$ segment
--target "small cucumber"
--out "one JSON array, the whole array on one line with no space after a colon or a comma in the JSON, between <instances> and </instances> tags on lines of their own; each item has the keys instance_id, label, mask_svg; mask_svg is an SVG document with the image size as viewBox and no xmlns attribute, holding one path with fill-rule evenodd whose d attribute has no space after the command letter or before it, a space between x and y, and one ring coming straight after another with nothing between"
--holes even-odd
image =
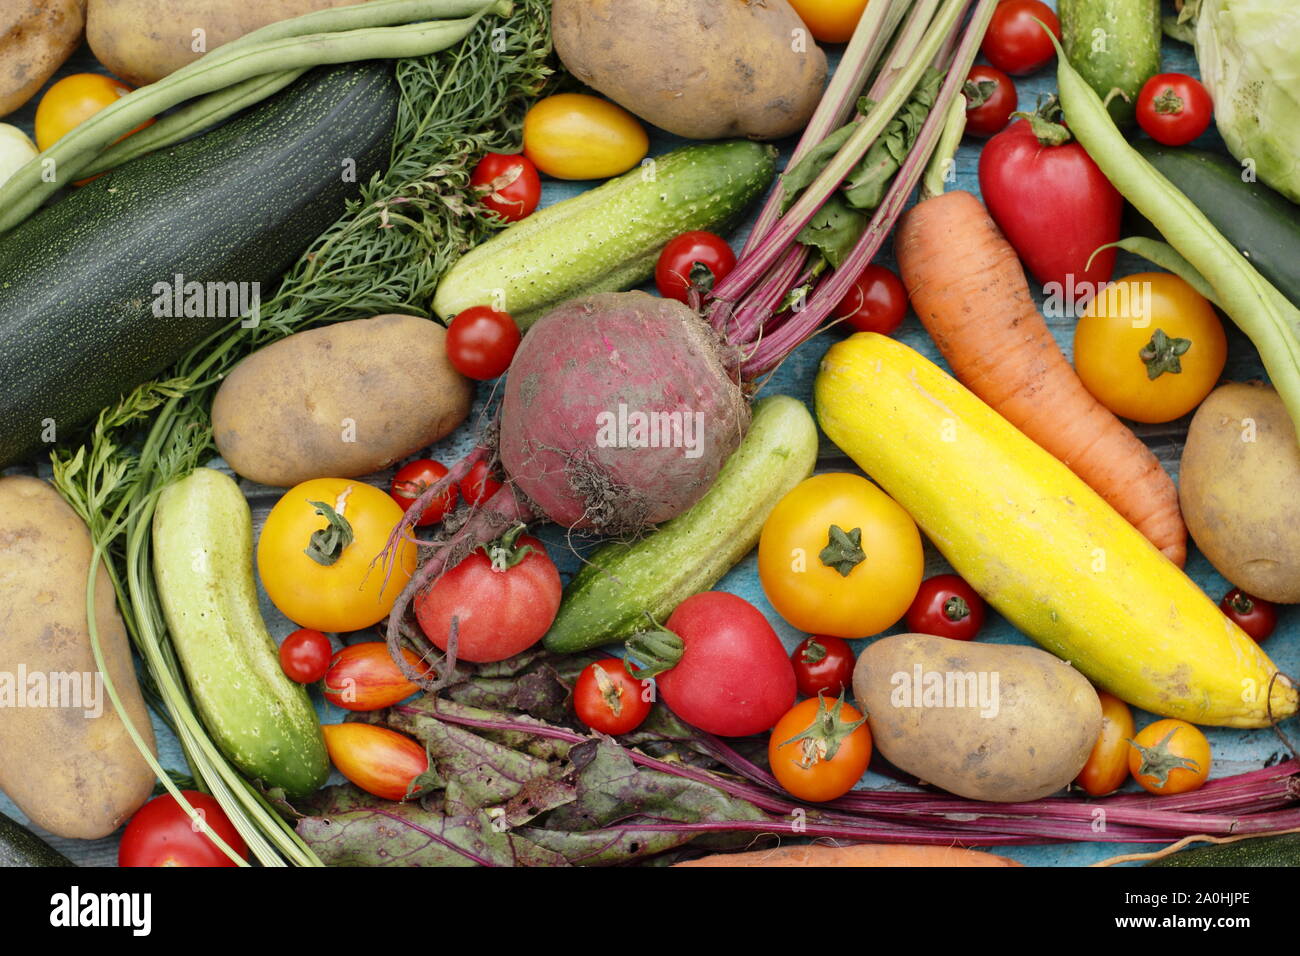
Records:
<instances>
[{"instance_id":1,"label":"small cucumber","mask_svg":"<svg viewBox=\"0 0 1300 956\"><path fill-rule=\"evenodd\" d=\"M775 174L775 149L745 140L682 147L591 190L538 211L468 252L445 274L434 297L433 309L444 320L471 306L490 305L510 313L524 329L560 302L589 294L630 289L652 276L660 249L673 237L691 230L719 230L732 225L748 205L768 188Z\"/></svg>"},{"instance_id":2,"label":"small cucumber","mask_svg":"<svg viewBox=\"0 0 1300 956\"><path fill-rule=\"evenodd\" d=\"M0 867L72 867L76 865L46 842L26 828L6 815L0 813Z\"/></svg>"},{"instance_id":3,"label":"small cucumber","mask_svg":"<svg viewBox=\"0 0 1300 956\"><path fill-rule=\"evenodd\" d=\"M329 763L319 721L304 687L289 680L280 666L277 649L261 617L253 574L253 535L250 509L236 482L220 472L200 467L184 479L166 487L160 495L152 526L154 575L165 619L199 713L220 749L241 771L291 795L303 796L322 786L329 774Z\"/></svg>"},{"instance_id":4,"label":"small cucumber","mask_svg":"<svg viewBox=\"0 0 1300 956\"><path fill-rule=\"evenodd\" d=\"M1246 839L1223 844L1216 844L1182 851L1145 863L1150 867L1300 867L1300 834L1284 834L1275 836Z\"/></svg>"},{"instance_id":5,"label":"small cucumber","mask_svg":"<svg viewBox=\"0 0 1300 956\"><path fill-rule=\"evenodd\" d=\"M1059 0L1058 6L1064 50L1070 63L1104 101L1116 89L1121 90L1109 99L1108 111L1118 125L1125 126L1134 123L1137 94L1148 79L1160 71L1161 18L1160 0Z\"/></svg>"},{"instance_id":6,"label":"small cucumber","mask_svg":"<svg viewBox=\"0 0 1300 956\"><path fill-rule=\"evenodd\" d=\"M601 547L568 585L559 612L543 643L553 652L573 653L604 644L620 642L648 626L647 614L660 623L687 597L709 588L757 544L763 524L782 496L812 473L818 453L818 431L804 403L787 396L773 396L755 404L751 426L737 451L728 459L711 489L689 511L632 542L614 542Z\"/></svg>"}]
</instances>

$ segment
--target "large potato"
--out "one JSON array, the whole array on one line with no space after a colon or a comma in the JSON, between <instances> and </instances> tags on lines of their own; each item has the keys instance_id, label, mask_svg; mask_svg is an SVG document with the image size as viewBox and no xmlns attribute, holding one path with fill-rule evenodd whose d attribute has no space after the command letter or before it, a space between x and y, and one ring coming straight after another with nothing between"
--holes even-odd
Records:
<instances>
[{"instance_id":1,"label":"large potato","mask_svg":"<svg viewBox=\"0 0 1300 956\"><path fill-rule=\"evenodd\" d=\"M1187 528L1200 550L1225 578L1252 595L1274 602L1300 603L1300 449L1293 424L1275 389L1261 383L1229 383L1217 389L1202 403L1191 423L1180 466L1180 502Z\"/></svg>"},{"instance_id":2,"label":"large potato","mask_svg":"<svg viewBox=\"0 0 1300 956\"><path fill-rule=\"evenodd\" d=\"M773 140L802 130L821 97L827 74L826 59L787 0L553 0L553 33L556 50L571 73L640 117L672 133L696 140L739 136Z\"/></svg>"},{"instance_id":3,"label":"large potato","mask_svg":"<svg viewBox=\"0 0 1300 956\"><path fill-rule=\"evenodd\" d=\"M86 0L6 0L0 6L0 117L18 109L32 97L72 54L80 44L84 26Z\"/></svg>"},{"instance_id":4,"label":"large potato","mask_svg":"<svg viewBox=\"0 0 1300 956\"><path fill-rule=\"evenodd\" d=\"M116 76L137 86L157 81L221 45L233 41L258 28L318 10L351 5L365 0L172 0L89 0L86 18L86 38L98 61Z\"/></svg>"},{"instance_id":5,"label":"large potato","mask_svg":"<svg viewBox=\"0 0 1300 956\"><path fill-rule=\"evenodd\" d=\"M446 330L437 322L413 316L392 314L339 323L291 335L262 349L240 362L220 385L211 413L217 448L234 472L265 485L289 487L315 477L358 477L375 472L447 435L468 416L473 388L451 365L445 350Z\"/></svg>"},{"instance_id":6,"label":"large potato","mask_svg":"<svg viewBox=\"0 0 1300 956\"><path fill-rule=\"evenodd\" d=\"M960 796L987 801L1014 802L1038 799L1067 786L1084 766L1101 730L1102 714L1097 692L1079 672L1045 651L1025 646L970 643L920 634L902 634L876 640L859 656L853 678L854 696L865 711L876 747L891 763L910 774Z\"/></svg>"},{"instance_id":7,"label":"large potato","mask_svg":"<svg viewBox=\"0 0 1300 956\"><path fill-rule=\"evenodd\" d=\"M151 797L155 775L130 738L99 677L89 636L85 601L92 546L86 525L49 484L33 477L0 477L0 637L0 787L35 824L60 836L93 839L109 835ZM125 628L116 610L114 588L102 563L96 578L96 625L107 672L135 727L152 749L154 741L150 719L138 687Z\"/></svg>"}]
</instances>

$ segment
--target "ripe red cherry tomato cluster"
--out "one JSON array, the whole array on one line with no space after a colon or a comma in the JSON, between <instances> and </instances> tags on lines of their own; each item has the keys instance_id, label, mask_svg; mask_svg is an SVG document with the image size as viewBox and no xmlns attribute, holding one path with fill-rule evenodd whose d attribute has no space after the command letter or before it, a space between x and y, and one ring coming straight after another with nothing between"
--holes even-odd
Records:
<instances>
[{"instance_id":1,"label":"ripe red cherry tomato cluster","mask_svg":"<svg viewBox=\"0 0 1300 956\"><path fill-rule=\"evenodd\" d=\"M417 522L417 526L428 526L442 521L455 508L458 495L469 505L482 505L502 487L502 483L492 476L486 462L480 460L473 465L459 484L452 484L433 500ZM424 492L447 475L450 469L436 461L429 459L417 459L401 467L394 476L389 493L406 512Z\"/></svg>"},{"instance_id":2,"label":"ripe red cherry tomato cluster","mask_svg":"<svg viewBox=\"0 0 1300 956\"><path fill-rule=\"evenodd\" d=\"M525 155L488 153L477 164L471 174L471 185L480 195L482 204L496 213L506 222L515 222L525 218L534 212L540 200L541 184L536 166Z\"/></svg>"},{"instance_id":3,"label":"ripe red cherry tomato cluster","mask_svg":"<svg viewBox=\"0 0 1300 956\"><path fill-rule=\"evenodd\" d=\"M968 583L955 574L943 574L924 580L905 616L908 631L960 640L972 640L983 626L985 616L985 603Z\"/></svg>"}]
</instances>

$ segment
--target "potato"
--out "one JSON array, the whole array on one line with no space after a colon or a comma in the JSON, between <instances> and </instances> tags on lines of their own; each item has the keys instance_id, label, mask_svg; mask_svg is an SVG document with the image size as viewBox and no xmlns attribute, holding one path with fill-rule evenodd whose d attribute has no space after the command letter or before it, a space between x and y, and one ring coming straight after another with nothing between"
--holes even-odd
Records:
<instances>
[{"instance_id":1,"label":"potato","mask_svg":"<svg viewBox=\"0 0 1300 956\"><path fill-rule=\"evenodd\" d=\"M85 598L92 548L89 532L82 520L49 484L33 477L0 477L0 648L0 788L40 827L63 837L94 839L109 835L151 797L154 773L132 741L107 692L95 664L87 623ZM136 731L154 748L151 720L139 690L125 627L116 610L114 590L106 568L101 563L96 578L96 625L107 671Z\"/></svg>"},{"instance_id":2,"label":"potato","mask_svg":"<svg viewBox=\"0 0 1300 956\"><path fill-rule=\"evenodd\" d=\"M86 0L6 0L0 7L0 116L5 116L23 106L67 60L80 44L84 26Z\"/></svg>"},{"instance_id":3,"label":"potato","mask_svg":"<svg viewBox=\"0 0 1300 956\"><path fill-rule=\"evenodd\" d=\"M220 454L236 473L263 484L286 487L317 477L356 477L376 472L445 436L467 418L472 397L472 385L451 366L445 350L446 331L439 323L415 316L390 314L329 325L292 335L261 349L238 364L218 389L212 409L213 434Z\"/></svg>"},{"instance_id":4,"label":"potato","mask_svg":"<svg viewBox=\"0 0 1300 956\"><path fill-rule=\"evenodd\" d=\"M556 49L569 72L650 123L689 139L710 139L739 136L772 140L795 133L805 126L822 95L827 73L826 59L787 0L553 0L553 36Z\"/></svg>"},{"instance_id":5,"label":"potato","mask_svg":"<svg viewBox=\"0 0 1300 956\"><path fill-rule=\"evenodd\" d=\"M921 634L900 634L876 640L859 656L852 679L855 697L868 716L875 747L896 767L959 796L988 801L1013 802L1039 799L1068 785L1083 767L1101 731L1102 715L1097 692L1080 673L1048 652L1025 646L970 643Z\"/></svg>"},{"instance_id":6,"label":"potato","mask_svg":"<svg viewBox=\"0 0 1300 956\"><path fill-rule=\"evenodd\" d=\"M1203 554L1226 579L1254 596L1279 603L1300 603L1300 453L1295 428L1281 399L1270 385L1255 383L1228 383L1213 391L1200 406L1191 423L1180 466L1180 502L1188 531Z\"/></svg>"},{"instance_id":7,"label":"potato","mask_svg":"<svg viewBox=\"0 0 1300 956\"><path fill-rule=\"evenodd\" d=\"M211 50L264 26L315 11L355 4L363 0L158 0L89 0L86 18L86 39L99 62L117 77L137 86L157 81Z\"/></svg>"}]
</instances>

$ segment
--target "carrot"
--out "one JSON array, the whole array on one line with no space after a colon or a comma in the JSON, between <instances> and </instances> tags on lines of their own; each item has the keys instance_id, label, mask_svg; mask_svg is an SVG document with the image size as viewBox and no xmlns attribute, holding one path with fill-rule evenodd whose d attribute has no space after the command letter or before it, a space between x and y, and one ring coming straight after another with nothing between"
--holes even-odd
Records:
<instances>
[{"instance_id":1,"label":"carrot","mask_svg":"<svg viewBox=\"0 0 1300 956\"><path fill-rule=\"evenodd\" d=\"M954 191L921 201L900 220L895 243L901 275L915 310L958 379L1034 441L1069 467L1180 568L1186 561L1186 535L1175 485L1152 451L1112 413L1093 398L1065 358L1033 302L1020 261L978 199L966 191Z\"/></svg>"},{"instance_id":2,"label":"carrot","mask_svg":"<svg viewBox=\"0 0 1300 956\"><path fill-rule=\"evenodd\" d=\"M1017 867L1022 865L1008 858L988 853L954 847L934 845L853 844L842 846L830 846L811 844L778 847L770 850L717 854L674 865L681 867Z\"/></svg>"}]
</instances>

